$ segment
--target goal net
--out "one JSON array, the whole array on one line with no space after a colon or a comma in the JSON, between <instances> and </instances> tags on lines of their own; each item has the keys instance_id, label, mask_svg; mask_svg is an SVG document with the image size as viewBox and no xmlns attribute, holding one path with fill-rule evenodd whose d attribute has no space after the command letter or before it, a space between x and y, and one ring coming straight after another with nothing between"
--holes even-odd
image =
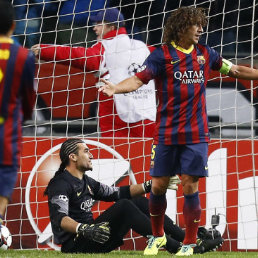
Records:
<instances>
[{"instance_id":1,"label":"goal net","mask_svg":"<svg viewBox=\"0 0 258 258\"><path fill-rule=\"evenodd\" d=\"M182 6L193 6L207 8L209 21L200 42L208 44L233 63L258 68L258 41L257 2L253 0L181 0L177 1L161 0L143 0L139 1L119 0L60 0L12 0L16 14L16 28L13 38L20 44L29 48L36 44L42 44L45 52L52 50L52 56L38 59L35 83L37 90L37 100L33 119L24 123L23 151L18 179L11 202L6 212L5 221L13 236L13 249L60 249L53 241L48 212L47 198L43 196L44 189L58 167L60 162L58 155L60 145L67 137L78 137L84 139L91 149L94 156L93 162L94 170L88 175L109 185L122 185L140 183L150 178L149 173L152 137L134 137L133 132L137 127L139 134L151 127L153 115L147 101L153 93L149 88L130 97L139 97L141 114L145 112L146 121L137 122L134 112L130 119L119 116L119 110L115 109L113 99L104 98L97 92L99 79L111 73L103 63L103 57L91 53L92 62L87 56L87 49L97 44L96 34L97 30L91 18L101 11L116 7L123 13L126 31L131 39L138 40L150 46L157 47L162 43L163 30L166 19L172 11ZM209 178L200 180L200 195L202 210L201 225L207 228L212 228L211 216L217 213L220 217L218 228L225 240L222 251L241 251L258 250L258 213L258 185L257 158L258 144L257 140L258 126L257 91L258 81L236 80L212 71L207 87L207 107L211 137L209 148ZM182 189L180 185L178 191L167 190L168 205L166 213L184 229L184 223L182 214L183 200ZM137 42L141 45L140 54L134 49L134 59L119 57L121 49L106 55L107 61L117 71L120 63L131 62L127 77L142 67L137 58L151 50ZM145 246L146 239L130 231L125 237L123 249L142 250ZM79 57L73 54L72 50L65 48L59 53L57 49L53 49L53 45L78 47L84 55ZM109 206L103 202L94 204L94 217L98 215ZM120 17L114 24L123 30L124 24L119 22ZM130 108L120 99L121 108ZM118 122L116 127L113 117L114 113ZM106 50L108 42L103 44ZM103 49L98 50L103 54ZM85 68L92 65L91 69ZM99 64L95 62L97 57Z\"/></svg>"}]
</instances>

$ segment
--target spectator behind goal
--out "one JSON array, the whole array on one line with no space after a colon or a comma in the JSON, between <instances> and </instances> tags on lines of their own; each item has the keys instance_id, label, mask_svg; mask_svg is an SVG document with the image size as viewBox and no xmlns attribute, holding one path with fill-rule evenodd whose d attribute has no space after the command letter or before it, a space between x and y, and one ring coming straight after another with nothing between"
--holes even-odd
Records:
<instances>
[{"instance_id":1,"label":"spectator behind goal","mask_svg":"<svg viewBox=\"0 0 258 258\"><path fill-rule=\"evenodd\" d=\"M94 71L97 78L101 77L117 83L133 75L142 70L142 64L150 53L148 47L142 42L138 40L130 39L124 27L124 16L115 8L99 11L96 16L91 17L91 20L96 23L93 29L96 33L98 42L90 48L62 46L39 44L33 46L32 49L39 58L48 61L61 61L66 64L82 69L84 71ZM153 81L149 81L148 85L144 85L141 89L127 94L121 94L110 97L103 96L103 94L99 95L99 107L98 114L101 136L108 137L152 137L155 127L154 123L156 118L156 109L155 86ZM95 86L99 87L99 83Z\"/></svg>"},{"instance_id":2,"label":"spectator behind goal","mask_svg":"<svg viewBox=\"0 0 258 258\"><path fill-rule=\"evenodd\" d=\"M35 101L35 93L33 84L34 80L35 60L33 53L22 47L13 43L11 37L15 28L14 15L14 11L10 2L5 0L0 0L0 86L0 236L1 234L1 226L7 205L12 194L17 178L17 171L19 167L20 161L22 130L22 120L31 118L33 108Z\"/></svg>"}]
</instances>

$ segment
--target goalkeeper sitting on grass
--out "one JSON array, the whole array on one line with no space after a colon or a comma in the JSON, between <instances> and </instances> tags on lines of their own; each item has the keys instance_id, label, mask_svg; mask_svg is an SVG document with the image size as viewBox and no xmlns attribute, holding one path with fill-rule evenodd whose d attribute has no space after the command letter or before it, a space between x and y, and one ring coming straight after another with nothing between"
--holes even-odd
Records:
<instances>
[{"instance_id":1,"label":"goalkeeper sitting on grass","mask_svg":"<svg viewBox=\"0 0 258 258\"><path fill-rule=\"evenodd\" d=\"M145 197L132 198L150 192L151 186L151 181L147 181L142 184L118 187L110 187L94 180L86 175L85 172L92 169L92 164L91 160L93 157L87 145L80 139L73 138L65 141L61 146L60 153L61 165L55 175L50 181L45 191L48 196L48 200L51 224L55 242L62 245L61 252L78 253L104 253L112 251L123 244L123 238L130 229L145 237L152 234L149 216L148 201ZM184 238L184 231L176 225L166 215L165 220L165 231L167 235L167 243L165 247L169 252L174 253L178 250ZM93 215L91 210L95 200L110 201L116 201L116 203L109 208L94 220ZM195 251L201 253L212 249L222 244L223 240L220 235L215 239L203 240Z\"/></svg>"}]
</instances>

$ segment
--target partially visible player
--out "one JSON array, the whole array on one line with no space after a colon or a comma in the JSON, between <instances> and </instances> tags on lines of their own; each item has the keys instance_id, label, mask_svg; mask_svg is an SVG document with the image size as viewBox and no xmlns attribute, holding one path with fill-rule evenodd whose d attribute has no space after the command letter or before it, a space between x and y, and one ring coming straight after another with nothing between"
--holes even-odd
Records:
<instances>
[{"instance_id":1,"label":"partially visible player","mask_svg":"<svg viewBox=\"0 0 258 258\"><path fill-rule=\"evenodd\" d=\"M206 105L205 92L210 70L217 70L226 75L236 78L252 80L258 79L258 70L233 64L227 60L223 59L216 51L206 45L197 44L207 22L207 19L204 8L182 7L173 12L167 21L164 31L164 45L152 52L145 62L145 70L117 84L102 80L107 84L98 90L109 96L120 93L126 93L136 90L151 79L155 78L159 102L157 113L156 127L152 149L152 157L150 173L152 177L152 190L150 196L150 208L153 237L143 253L147 255L156 255L160 247L166 245L166 239L163 227L165 210L167 206L166 193L170 176L181 173L184 198L183 212L186 228L186 232L182 247L176 255L181 256L188 256L193 254L196 243L196 236L201 216L201 209L198 188L199 178L208 176L208 169L207 164L209 135Z\"/></svg>"},{"instance_id":2,"label":"partially visible player","mask_svg":"<svg viewBox=\"0 0 258 258\"><path fill-rule=\"evenodd\" d=\"M0 0L0 85L0 227L2 223L6 208L14 188L17 176L17 172L20 162L21 141L22 133L22 121L31 117L35 101L35 93L33 84L34 78L35 62L33 53L22 47L13 43L11 36L15 28L14 15L14 11L10 1L4 0Z\"/></svg>"}]
</instances>

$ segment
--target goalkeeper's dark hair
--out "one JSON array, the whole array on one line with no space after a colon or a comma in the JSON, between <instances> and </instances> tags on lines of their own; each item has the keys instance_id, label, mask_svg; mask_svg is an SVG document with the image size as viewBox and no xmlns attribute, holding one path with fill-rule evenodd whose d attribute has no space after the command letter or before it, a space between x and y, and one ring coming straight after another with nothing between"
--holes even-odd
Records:
<instances>
[{"instance_id":1,"label":"goalkeeper's dark hair","mask_svg":"<svg viewBox=\"0 0 258 258\"><path fill-rule=\"evenodd\" d=\"M73 138L66 140L61 146L59 154L59 155L61 162L61 163L58 170L56 171L54 176L50 181L47 187L44 192L44 195L48 195L48 187L55 178L65 170L65 168L69 163L69 155L73 153L76 154L78 154L78 148L79 150L78 144L80 143L84 143L84 141L80 139L76 138Z\"/></svg>"},{"instance_id":2,"label":"goalkeeper's dark hair","mask_svg":"<svg viewBox=\"0 0 258 258\"><path fill-rule=\"evenodd\" d=\"M168 19L167 19L164 30L163 41L165 44L170 45L172 40L173 41L177 44L178 44L180 40L180 36L186 32L191 26L196 25L200 25L203 27L207 26L207 22L206 9L202 8L188 7L181 7L172 13Z\"/></svg>"},{"instance_id":3,"label":"goalkeeper's dark hair","mask_svg":"<svg viewBox=\"0 0 258 258\"><path fill-rule=\"evenodd\" d=\"M6 35L10 30L13 24L15 18L14 9L12 5L10 0L0 0L0 35Z\"/></svg>"}]
</instances>

